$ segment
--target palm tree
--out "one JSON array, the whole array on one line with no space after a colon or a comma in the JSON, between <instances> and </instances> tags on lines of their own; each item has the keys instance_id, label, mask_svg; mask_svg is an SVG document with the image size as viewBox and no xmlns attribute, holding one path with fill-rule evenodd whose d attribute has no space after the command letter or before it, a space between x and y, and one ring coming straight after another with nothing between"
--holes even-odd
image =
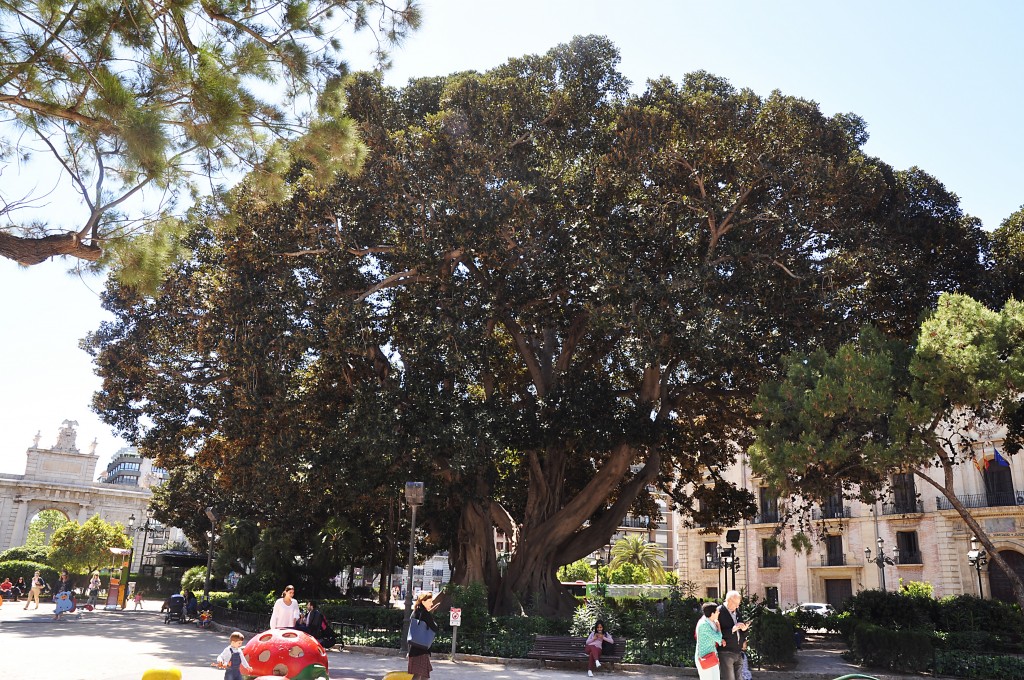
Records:
<instances>
[{"instance_id":1,"label":"palm tree","mask_svg":"<svg viewBox=\"0 0 1024 680\"><path fill-rule=\"evenodd\" d=\"M630 535L618 540L611 549L612 560L609 566L612 570L628 562L648 571L652 583L665 583L665 574L663 566L664 553L662 549L654 543L647 542L637 535Z\"/></svg>"}]
</instances>

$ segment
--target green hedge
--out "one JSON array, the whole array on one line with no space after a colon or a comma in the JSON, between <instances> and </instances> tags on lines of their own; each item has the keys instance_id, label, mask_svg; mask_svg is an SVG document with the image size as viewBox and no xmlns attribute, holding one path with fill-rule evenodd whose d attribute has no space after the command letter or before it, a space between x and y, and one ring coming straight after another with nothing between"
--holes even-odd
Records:
<instances>
[{"instance_id":1,"label":"green hedge","mask_svg":"<svg viewBox=\"0 0 1024 680\"><path fill-rule=\"evenodd\" d=\"M941 675L950 675L969 679L986 680L997 678L1001 680L1024 680L1024 659L1012 656L984 655L968 653L954 650L938 650L935 656L935 673Z\"/></svg>"},{"instance_id":2,"label":"green hedge","mask_svg":"<svg viewBox=\"0 0 1024 680\"><path fill-rule=\"evenodd\" d=\"M765 611L757 620L752 623L749 640L749 646L757 652L761 662L768 665L778 665L792 663L795 659L796 648L794 635L795 631L790 618L783 615Z\"/></svg>"},{"instance_id":3,"label":"green hedge","mask_svg":"<svg viewBox=\"0 0 1024 680\"><path fill-rule=\"evenodd\" d=\"M59 578L59 571L47 565L35 562L20 560L9 560L0 562L0 580L9 577L12 583L17 583L18 577L24 577L25 583L30 586L35 571L40 571L43 579L52 590L56 585Z\"/></svg>"},{"instance_id":4,"label":"green hedge","mask_svg":"<svg viewBox=\"0 0 1024 680\"><path fill-rule=\"evenodd\" d=\"M867 666L905 672L925 672L934 665L934 652L931 634L925 631L893 630L867 623L862 623L854 629L851 648L853 654Z\"/></svg>"}]
</instances>

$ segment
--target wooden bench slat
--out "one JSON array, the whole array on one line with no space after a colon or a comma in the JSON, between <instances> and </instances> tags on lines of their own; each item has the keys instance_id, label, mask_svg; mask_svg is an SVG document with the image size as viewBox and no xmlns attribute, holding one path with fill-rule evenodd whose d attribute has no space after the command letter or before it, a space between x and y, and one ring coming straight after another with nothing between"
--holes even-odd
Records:
<instances>
[{"instance_id":1,"label":"wooden bench slat","mask_svg":"<svg viewBox=\"0 0 1024 680\"><path fill-rule=\"evenodd\" d=\"M588 657L584 649L586 638L575 636L546 636L536 635L533 648L527 655L528 658L558 661L586 661ZM616 639L613 654L601 656L602 661L612 662L621 661L625 654L626 639Z\"/></svg>"}]
</instances>

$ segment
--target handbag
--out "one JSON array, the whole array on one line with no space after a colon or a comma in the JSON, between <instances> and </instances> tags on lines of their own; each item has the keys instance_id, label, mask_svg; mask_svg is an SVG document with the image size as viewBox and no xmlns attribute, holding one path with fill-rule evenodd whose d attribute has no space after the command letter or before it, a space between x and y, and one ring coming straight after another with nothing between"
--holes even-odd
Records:
<instances>
[{"instance_id":1,"label":"handbag","mask_svg":"<svg viewBox=\"0 0 1024 680\"><path fill-rule=\"evenodd\" d=\"M609 656L614 655L615 647L614 643L603 640L602 643L602 655Z\"/></svg>"},{"instance_id":2,"label":"handbag","mask_svg":"<svg viewBox=\"0 0 1024 680\"><path fill-rule=\"evenodd\" d=\"M429 650L435 636L435 632L421 619L411 618L407 638L410 645L417 648Z\"/></svg>"},{"instance_id":3,"label":"handbag","mask_svg":"<svg viewBox=\"0 0 1024 680\"><path fill-rule=\"evenodd\" d=\"M714 667L719 664L719 660L715 652L710 652L698 659L701 668L706 670Z\"/></svg>"}]
</instances>

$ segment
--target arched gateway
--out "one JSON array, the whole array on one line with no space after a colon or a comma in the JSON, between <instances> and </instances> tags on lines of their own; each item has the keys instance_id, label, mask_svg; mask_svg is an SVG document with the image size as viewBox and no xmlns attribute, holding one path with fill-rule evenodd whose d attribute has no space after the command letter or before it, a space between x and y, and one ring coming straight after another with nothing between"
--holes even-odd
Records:
<instances>
[{"instance_id":1,"label":"arched gateway","mask_svg":"<svg viewBox=\"0 0 1024 680\"><path fill-rule=\"evenodd\" d=\"M992 598L1011 603L1017 602L1010 581L1006 573L994 562L989 562L989 576ZM1024 578L1024 555L1014 550L1000 550L999 554L1020 578Z\"/></svg>"},{"instance_id":2,"label":"arched gateway","mask_svg":"<svg viewBox=\"0 0 1024 680\"><path fill-rule=\"evenodd\" d=\"M131 514L143 518L151 498L150 489L95 482L98 457L95 453L96 443L90 445L88 452L83 453L76 446L76 421L64 420L58 434L57 441L52 448L40 448L39 443L41 436L37 434L32 446L28 448L25 473L21 475L0 473L0 550L23 545L29 524L34 516L44 510L58 510L71 519L81 523L97 513L105 521L126 523Z\"/></svg>"}]
</instances>

